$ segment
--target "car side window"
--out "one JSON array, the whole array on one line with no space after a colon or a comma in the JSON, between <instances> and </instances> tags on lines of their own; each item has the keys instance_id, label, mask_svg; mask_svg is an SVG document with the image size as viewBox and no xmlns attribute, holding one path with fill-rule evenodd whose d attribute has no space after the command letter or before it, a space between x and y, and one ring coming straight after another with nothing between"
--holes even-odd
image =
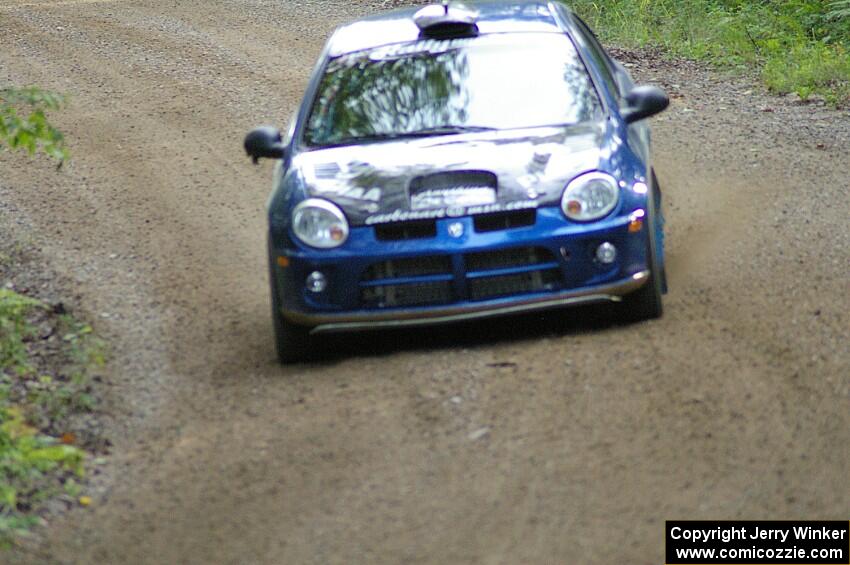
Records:
<instances>
[{"instance_id":1,"label":"car side window","mask_svg":"<svg viewBox=\"0 0 850 565\"><path fill-rule=\"evenodd\" d=\"M589 53L607 86L614 95L619 97L621 93L617 82L615 78L613 64L609 57L590 28L577 15L573 15L575 21L587 43Z\"/></svg>"}]
</instances>

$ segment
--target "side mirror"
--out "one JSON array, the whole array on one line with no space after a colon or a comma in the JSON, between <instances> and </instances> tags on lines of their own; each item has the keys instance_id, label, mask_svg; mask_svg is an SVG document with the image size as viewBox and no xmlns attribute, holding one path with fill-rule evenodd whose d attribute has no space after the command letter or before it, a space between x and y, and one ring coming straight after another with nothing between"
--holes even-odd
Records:
<instances>
[{"instance_id":1,"label":"side mirror","mask_svg":"<svg viewBox=\"0 0 850 565\"><path fill-rule=\"evenodd\" d=\"M279 130L271 126L260 126L249 132L245 138L244 145L247 154L251 157L254 164L261 158L279 159L284 157L285 153L285 147L282 142L282 137Z\"/></svg>"},{"instance_id":2,"label":"side mirror","mask_svg":"<svg viewBox=\"0 0 850 565\"><path fill-rule=\"evenodd\" d=\"M626 97L626 101L627 105L621 111L621 115L627 123L632 123L660 113L669 106L669 98L663 90L654 86L637 86L630 91Z\"/></svg>"}]
</instances>

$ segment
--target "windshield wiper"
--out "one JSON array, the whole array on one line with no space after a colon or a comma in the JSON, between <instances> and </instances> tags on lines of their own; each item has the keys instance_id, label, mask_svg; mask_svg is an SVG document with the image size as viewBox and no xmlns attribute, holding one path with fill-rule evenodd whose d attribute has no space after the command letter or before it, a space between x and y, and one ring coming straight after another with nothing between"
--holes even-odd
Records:
<instances>
[{"instance_id":1,"label":"windshield wiper","mask_svg":"<svg viewBox=\"0 0 850 565\"><path fill-rule=\"evenodd\" d=\"M379 133L340 140L329 144L322 145L321 147L329 147L351 145L379 141L408 138L419 138L435 136L491 131L495 131L497 128L481 126L456 126L450 125L422 129L410 132L397 132Z\"/></svg>"},{"instance_id":2,"label":"windshield wiper","mask_svg":"<svg viewBox=\"0 0 850 565\"><path fill-rule=\"evenodd\" d=\"M418 130L411 132L406 132L386 134L388 138L422 137L468 133L493 131L497 128L483 126L451 125L440 126Z\"/></svg>"}]
</instances>

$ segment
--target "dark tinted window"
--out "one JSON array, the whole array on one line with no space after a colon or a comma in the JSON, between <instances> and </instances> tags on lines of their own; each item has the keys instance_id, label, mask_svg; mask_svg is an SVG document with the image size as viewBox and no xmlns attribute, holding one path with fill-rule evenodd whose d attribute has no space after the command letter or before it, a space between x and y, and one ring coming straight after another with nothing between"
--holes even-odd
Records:
<instances>
[{"instance_id":1,"label":"dark tinted window","mask_svg":"<svg viewBox=\"0 0 850 565\"><path fill-rule=\"evenodd\" d=\"M563 34L503 34L451 41L426 41L359 52L330 60L306 125L305 140L310 145L327 145L402 135L413 135L443 128L494 128L503 129L579 123L593 119L600 113L600 102L573 44Z\"/></svg>"}]
</instances>

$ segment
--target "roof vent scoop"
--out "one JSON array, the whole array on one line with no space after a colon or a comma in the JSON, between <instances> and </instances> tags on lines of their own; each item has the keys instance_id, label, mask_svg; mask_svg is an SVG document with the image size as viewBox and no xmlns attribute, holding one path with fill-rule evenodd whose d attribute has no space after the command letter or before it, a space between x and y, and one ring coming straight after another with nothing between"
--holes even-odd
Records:
<instances>
[{"instance_id":1,"label":"roof vent scoop","mask_svg":"<svg viewBox=\"0 0 850 565\"><path fill-rule=\"evenodd\" d=\"M420 30L420 38L447 39L473 37L478 35L478 28L476 24L478 12L463 4L446 0L441 4L433 4L424 7L414 14L413 19Z\"/></svg>"}]
</instances>

